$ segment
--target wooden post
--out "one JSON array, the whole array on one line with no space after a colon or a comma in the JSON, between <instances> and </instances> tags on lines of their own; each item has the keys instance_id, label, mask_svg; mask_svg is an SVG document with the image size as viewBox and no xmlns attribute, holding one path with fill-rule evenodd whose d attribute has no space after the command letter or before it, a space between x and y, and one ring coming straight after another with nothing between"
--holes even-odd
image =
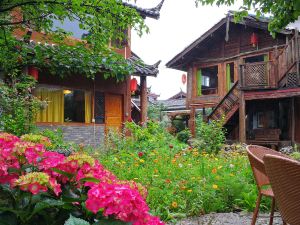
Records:
<instances>
[{"instance_id":1,"label":"wooden post","mask_svg":"<svg viewBox=\"0 0 300 225\"><path fill-rule=\"evenodd\" d=\"M279 61L277 57L278 55L278 48L279 47L275 46L275 51L273 55L273 64L274 68L273 66L273 71L270 71L274 73L275 87L276 88L278 87L279 75Z\"/></svg>"},{"instance_id":2,"label":"wooden post","mask_svg":"<svg viewBox=\"0 0 300 225\"><path fill-rule=\"evenodd\" d=\"M244 91L240 90L239 108L239 141L242 143L246 143L246 106L245 102Z\"/></svg>"},{"instance_id":3,"label":"wooden post","mask_svg":"<svg viewBox=\"0 0 300 225\"><path fill-rule=\"evenodd\" d=\"M293 97L291 103L291 115L292 113L291 118L291 134L292 144L296 143L295 142L295 97Z\"/></svg>"},{"instance_id":4,"label":"wooden post","mask_svg":"<svg viewBox=\"0 0 300 225\"><path fill-rule=\"evenodd\" d=\"M196 111L194 107L190 109L190 113L189 126L190 132L191 130L192 137L195 137L195 132L196 126L195 121L196 123Z\"/></svg>"},{"instance_id":5,"label":"wooden post","mask_svg":"<svg viewBox=\"0 0 300 225\"><path fill-rule=\"evenodd\" d=\"M294 49L295 53L296 67L296 72L298 76L297 75L298 79L298 85L300 85L300 75L299 60L300 56L299 55L299 43L298 36L299 38L298 29L295 29L295 51Z\"/></svg>"},{"instance_id":6,"label":"wooden post","mask_svg":"<svg viewBox=\"0 0 300 225\"><path fill-rule=\"evenodd\" d=\"M141 123L144 124L146 123L147 119L147 105L148 101L147 90L147 85L146 76L141 76L140 79L140 83L141 93L140 97L141 109Z\"/></svg>"}]
</instances>

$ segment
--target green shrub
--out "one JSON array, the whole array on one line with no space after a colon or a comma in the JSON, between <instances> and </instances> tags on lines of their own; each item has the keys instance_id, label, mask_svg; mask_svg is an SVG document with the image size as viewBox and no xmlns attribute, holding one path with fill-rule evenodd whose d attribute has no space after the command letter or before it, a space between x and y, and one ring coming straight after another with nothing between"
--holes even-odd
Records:
<instances>
[{"instance_id":1,"label":"green shrub","mask_svg":"<svg viewBox=\"0 0 300 225\"><path fill-rule=\"evenodd\" d=\"M203 120L201 116L198 116L196 120L196 141L194 141L194 146L201 150L203 150L209 153L218 153L221 149L225 142L225 128L223 127L224 119L218 120L213 120L208 123L204 121Z\"/></svg>"},{"instance_id":2,"label":"green shrub","mask_svg":"<svg viewBox=\"0 0 300 225\"><path fill-rule=\"evenodd\" d=\"M32 77L22 74L21 75L11 74L9 79L10 83L0 83L0 130L7 132L12 133L18 136L31 132L36 128L34 123L37 111L40 106L40 101L32 94L32 90L35 85L35 81Z\"/></svg>"},{"instance_id":3,"label":"green shrub","mask_svg":"<svg viewBox=\"0 0 300 225\"><path fill-rule=\"evenodd\" d=\"M290 156L294 159L300 161L300 152L293 152Z\"/></svg>"},{"instance_id":4,"label":"green shrub","mask_svg":"<svg viewBox=\"0 0 300 225\"><path fill-rule=\"evenodd\" d=\"M185 129L181 131L177 134L177 138L180 142L187 143L190 138L192 137L191 133L189 129Z\"/></svg>"}]
</instances>

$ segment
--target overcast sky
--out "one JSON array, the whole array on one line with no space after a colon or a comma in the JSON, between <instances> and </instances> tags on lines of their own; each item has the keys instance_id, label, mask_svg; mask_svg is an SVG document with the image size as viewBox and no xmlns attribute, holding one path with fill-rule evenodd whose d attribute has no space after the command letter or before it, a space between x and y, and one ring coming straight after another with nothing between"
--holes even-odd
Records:
<instances>
[{"instance_id":1,"label":"overcast sky","mask_svg":"<svg viewBox=\"0 0 300 225\"><path fill-rule=\"evenodd\" d=\"M159 20L155 20L150 18L146 18L146 23L150 29L150 34L144 34L141 38L136 35L134 31L132 33L132 50L144 60L148 64L153 64L159 60L163 60L160 66L160 72L157 78L148 78L148 86L150 86L153 93L160 94L160 99L166 99L174 95L180 91L180 88L186 92L186 85L184 86L181 81L181 77L184 72L165 68L165 64L210 28L223 18L229 9L233 10L237 10L240 5L235 5L229 8L224 6L218 8L217 6L200 6L196 9L194 0L166 0L161 11L161 16ZM136 4L145 8L151 8L157 5L162 0L137 0Z\"/></svg>"}]
</instances>

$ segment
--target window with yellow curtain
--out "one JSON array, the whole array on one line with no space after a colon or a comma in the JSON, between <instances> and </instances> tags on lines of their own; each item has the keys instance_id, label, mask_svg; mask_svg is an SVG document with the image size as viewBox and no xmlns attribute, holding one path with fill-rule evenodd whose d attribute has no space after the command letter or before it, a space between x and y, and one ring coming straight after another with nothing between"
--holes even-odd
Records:
<instances>
[{"instance_id":1,"label":"window with yellow curtain","mask_svg":"<svg viewBox=\"0 0 300 225\"><path fill-rule=\"evenodd\" d=\"M92 95L91 91L59 89L43 88L38 88L35 95L43 101L47 102L47 106L38 113L37 118L37 122L57 122L59 123L68 122L91 123L92 117Z\"/></svg>"}]
</instances>

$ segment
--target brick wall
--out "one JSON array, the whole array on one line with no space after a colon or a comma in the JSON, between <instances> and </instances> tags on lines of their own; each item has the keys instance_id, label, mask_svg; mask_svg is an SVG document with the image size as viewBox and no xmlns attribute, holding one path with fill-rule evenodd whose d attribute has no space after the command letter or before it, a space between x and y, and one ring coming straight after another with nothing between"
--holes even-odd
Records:
<instances>
[{"instance_id":1,"label":"brick wall","mask_svg":"<svg viewBox=\"0 0 300 225\"><path fill-rule=\"evenodd\" d=\"M60 129L62 130L64 135L64 139L67 141L72 142L79 144L81 143L85 145L89 145L96 146L102 144L104 140L104 125L88 126L64 125L39 125L37 126L41 129L52 129L50 130Z\"/></svg>"}]
</instances>

